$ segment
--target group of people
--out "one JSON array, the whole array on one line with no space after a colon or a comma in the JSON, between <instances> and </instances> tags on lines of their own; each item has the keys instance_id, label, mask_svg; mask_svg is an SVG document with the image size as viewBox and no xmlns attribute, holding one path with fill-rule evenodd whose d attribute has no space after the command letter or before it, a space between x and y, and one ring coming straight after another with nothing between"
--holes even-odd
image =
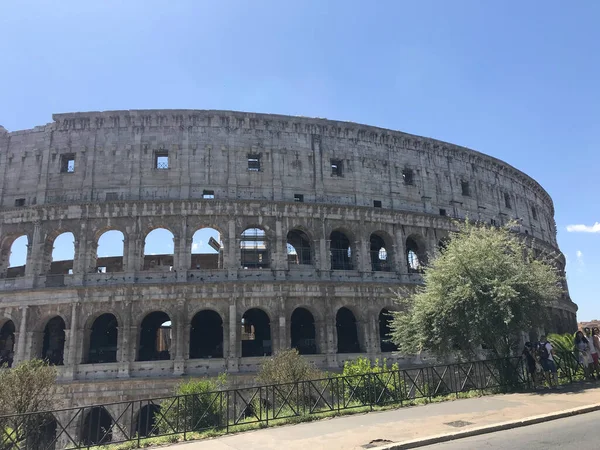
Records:
<instances>
[{"instance_id":1,"label":"group of people","mask_svg":"<svg viewBox=\"0 0 600 450\"><path fill-rule=\"evenodd\" d=\"M554 358L556 353L551 343L547 340L546 336L542 336L539 342L536 343L526 342L522 354L526 361L528 372L534 388L543 386L546 381L548 388L559 388L558 379L557 366ZM582 330L578 330L575 334L573 340L573 350L578 360L579 364L583 367L585 378L592 380L600 380L600 367L599 363L600 341L600 331L596 326L592 329L586 327Z\"/></svg>"}]
</instances>

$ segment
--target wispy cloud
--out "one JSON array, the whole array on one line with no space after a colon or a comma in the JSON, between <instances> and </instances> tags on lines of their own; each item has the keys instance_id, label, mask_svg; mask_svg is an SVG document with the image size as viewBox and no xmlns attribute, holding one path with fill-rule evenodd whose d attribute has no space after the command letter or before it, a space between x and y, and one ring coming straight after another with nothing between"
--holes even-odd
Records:
<instances>
[{"instance_id":1,"label":"wispy cloud","mask_svg":"<svg viewBox=\"0 0 600 450\"><path fill-rule=\"evenodd\" d=\"M590 226L582 224L569 225L568 224L566 228L568 232L573 232L596 233L600 233L600 222L597 222Z\"/></svg>"},{"instance_id":2,"label":"wispy cloud","mask_svg":"<svg viewBox=\"0 0 600 450\"><path fill-rule=\"evenodd\" d=\"M203 247L203 241L199 240L201 241L197 241L193 242L192 246L192 250L194 251L199 249L202 245Z\"/></svg>"}]
</instances>

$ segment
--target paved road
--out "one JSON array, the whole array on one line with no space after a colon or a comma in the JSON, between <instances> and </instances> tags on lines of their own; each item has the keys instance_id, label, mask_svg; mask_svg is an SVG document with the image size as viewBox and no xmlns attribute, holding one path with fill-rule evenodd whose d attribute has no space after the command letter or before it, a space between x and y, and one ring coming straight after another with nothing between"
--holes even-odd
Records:
<instances>
[{"instance_id":1,"label":"paved road","mask_svg":"<svg viewBox=\"0 0 600 450\"><path fill-rule=\"evenodd\" d=\"M600 411L547 422L540 424L469 438L419 448L423 450L490 450L503 449L518 450L522 449L531 450L578 449L600 449Z\"/></svg>"}]
</instances>

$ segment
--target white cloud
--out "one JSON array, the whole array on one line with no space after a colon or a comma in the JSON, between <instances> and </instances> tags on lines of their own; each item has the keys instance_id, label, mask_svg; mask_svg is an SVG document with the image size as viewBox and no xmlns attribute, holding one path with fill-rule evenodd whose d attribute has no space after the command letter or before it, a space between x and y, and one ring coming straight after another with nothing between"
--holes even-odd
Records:
<instances>
[{"instance_id":1,"label":"white cloud","mask_svg":"<svg viewBox=\"0 0 600 450\"><path fill-rule=\"evenodd\" d=\"M193 242L192 247L192 251L198 250L203 244L203 242L201 241L195 241L197 242Z\"/></svg>"},{"instance_id":2,"label":"white cloud","mask_svg":"<svg viewBox=\"0 0 600 450\"><path fill-rule=\"evenodd\" d=\"M583 225L584 224L568 225L566 228L568 232L574 232L595 233L600 233L600 222L596 222L595 224L591 226Z\"/></svg>"}]
</instances>

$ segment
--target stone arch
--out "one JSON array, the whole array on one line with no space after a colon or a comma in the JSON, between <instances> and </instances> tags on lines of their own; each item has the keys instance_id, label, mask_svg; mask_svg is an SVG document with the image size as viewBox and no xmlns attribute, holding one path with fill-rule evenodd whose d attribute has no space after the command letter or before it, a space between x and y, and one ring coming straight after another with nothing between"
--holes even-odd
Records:
<instances>
[{"instance_id":1,"label":"stone arch","mask_svg":"<svg viewBox=\"0 0 600 450\"><path fill-rule=\"evenodd\" d=\"M360 353L360 346L358 336L358 329L356 317L352 311L347 307L342 307L338 309L336 316L337 348L337 353Z\"/></svg>"},{"instance_id":2,"label":"stone arch","mask_svg":"<svg viewBox=\"0 0 600 450\"><path fill-rule=\"evenodd\" d=\"M52 238L48 239L49 269L48 273L52 275L64 275L73 274L74 265L76 250L76 241L75 232L68 230L59 230L51 234Z\"/></svg>"},{"instance_id":3,"label":"stone arch","mask_svg":"<svg viewBox=\"0 0 600 450\"><path fill-rule=\"evenodd\" d=\"M118 331L118 321L116 316L112 313L103 313L98 315L95 319L90 318L91 326L89 332L89 343L87 351L87 363L108 363L117 361Z\"/></svg>"},{"instance_id":4,"label":"stone arch","mask_svg":"<svg viewBox=\"0 0 600 450\"><path fill-rule=\"evenodd\" d=\"M300 354L317 354L317 342L315 320L313 314L307 309L303 307L298 307L293 310L290 320L291 336L291 348L296 348Z\"/></svg>"},{"instance_id":5,"label":"stone arch","mask_svg":"<svg viewBox=\"0 0 600 450\"><path fill-rule=\"evenodd\" d=\"M223 233L217 228L206 226L195 230L191 237L191 269L223 269L223 264L224 252L222 239Z\"/></svg>"},{"instance_id":6,"label":"stone arch","mask_svg":"<svg viewBox=\"0 0 600 450\"><path fill-rule=\"evenodd\" d=\"M12 367L14 356L16 327L13 320L7 319L0 322L0 366L5 365Z\"/></svg>"},{"instance_id":7,"label":"stone arch","mask_svg":"<svg viewBox=\"0 0 600 450\"><path fill-rule=\"evenodd\" d=\"M169 360L171 356L170 352L172 340L172 326L171 319L167 313L162 311L154 311L147 314L141 322L140 329L138 357L138 361Z\"/></svg>"},{"instance_id":8,"label":"stone arch","mask_svg":"<svg viewBox=\"0 0 600 450\"><path fill-rule=\"evenodd\" d=\"M242 357L261 356L270 356L272 352L271 323L269 316L264 310L255 307L247 310L243 314L241 322L242 328L241 338L242 342Z\"/></svg>"},{"instance_id":9,"label":"stone arch","mask_svg":"<svg viewBox=\"0 0 600 450\"><path fill-rule=\"evenodd\" d=\"M110 443L112 440L112 430L114 422L112 417L108 411L102 406L96 406L88 409L88 410L84 417L81 430L81 442L85 445L100 445Z\"/></svg>"},{"instance_id":10,"label":"stone arch","mask_svg":"<svg viewBox=\"0 0 600 450\"><path fill-rule=\"evenodd\" d=\"M159 416L160 410L160 406L153 403L148 403L139 409L135 417L135 419L132 425L132 435L135 436L145 437L159 434L159 430L157 426L157 419Z\"/></svg>"},{"instance_id":11,"label":"stone arch","mask_svg":"<svg viewBox=\"0 0 600 450\"><path fill-rule=\"evenodd\" d=\"M287 258L288 264L295 265L313 265L313 252L312 250L311 239L308 233L298 227L295 227L288 232L286 237L287 245Z\"/></svg>"},{"instance_id":12,"label":"stone arch","mask_svg":"<svg viewBox=\"0 0 600 450\"><path fill-rule=\"evenodd\" d=\"M424 240L419 236L415 235L411 235L406 239L405 246L407 265L409 273L421 273L424 267L427 263L427 259L426 254Z\"/></svg>"},{"instance_id":13,"label":"stone arch","mask_svg":"<svg viewBox=\"0 0 600 450\"><path fill-rule=\"evenodd\" d=\"M352 236L343 230L341 229L334 229L329 236L330 243L331 270L354 270L355 251L352 244Z\"/></svg>"},{"instance_id":14,"label":"stone arch","mask_svg":"<svg viewBox=\"0 0 600 450\"><path fill-rule=\"evenodd\" d=\"M265 228L249 227L244 230L240 236L241 267L244 269L262 269L270 267L270 255L269 242Z\"/></svg>"},{"instance_id":15,"label":"stone arch","mask_svg":"<svg viewBox=\"0 0 600 450\"><path fill-rule=\"evenodd\" d=\"M390 341L390 337L389 335L391 331L390 325L391 315L390 310L384 307L379 313L378 319L379 323L379 338L380 348L381 352L389 352L398 351L397 345Z\"/></svg>"},{"instance_id":16,"label":"stone arch","mask_svg":"<svg viewBox=\"0 0 600 450\"><path fill-rule=\"evenodd\" d=\"M223 358L223 321L221 316L218 312L209 309L205 309L197 312L193 317L190 325L189 359L202 358Z\"/></svg>"},{"instance_id":17,"label":"stone arch","mask_svg":"<svg viewBox=\"0 0 600 450\"><path fill-rule=\"evenodd\" d=\"M125 244L126 236L124 232L119 229L113 228L105 228L100 232L96 233L95 245L93 249L94 268L96 273L105 273L122 272L124 269Z\"/></svg>"},{"instance_id":18,"label":"stone arch","mask_svg":"<svg viewBox=\"0 0 600 450\"><path fill-rule=\"evenodd\" d=\"M2 266L6 271L3 275L7 278L17 278L25 275L29 250L30 237L26 234L20 234L16 233L5 237L2 241L0 249L0 262Z\"/></svg>"},{"instance_id":19,"label":"stone arch","mask_svg":"<svg viewBox=\"0 0 600 450\"><path fill-rule=\"evenodd\" d=\"M42 347L42 359L46 360L51 365L64 365L65 333L66 326L65 322L61 316L55 316L48 321L44 329Z\"/></svg>"},{"instance_id":20,"label":"stone arch","mask_svg":"<svg viewBox=\"0 0 600 450\"><path fill-rule=\"evenodd\" d=\"M160 271L169 272L173 270L176 235L168 227L157 226L150 229L144 236L143 259L143 270Z\"/></svg>"},{"instance_id":21,"label":"stone arch","mask_svg":"<svg viewBox=\"0 0 600 450\"><path fill-rule=\"evenodd\" d=\"M370 244L369 251L372 271L381 271L388 272L392 270L393 264L393 241L387 233L381 231L377 231L370 234Z\"/></svg>"}]
</instances>

